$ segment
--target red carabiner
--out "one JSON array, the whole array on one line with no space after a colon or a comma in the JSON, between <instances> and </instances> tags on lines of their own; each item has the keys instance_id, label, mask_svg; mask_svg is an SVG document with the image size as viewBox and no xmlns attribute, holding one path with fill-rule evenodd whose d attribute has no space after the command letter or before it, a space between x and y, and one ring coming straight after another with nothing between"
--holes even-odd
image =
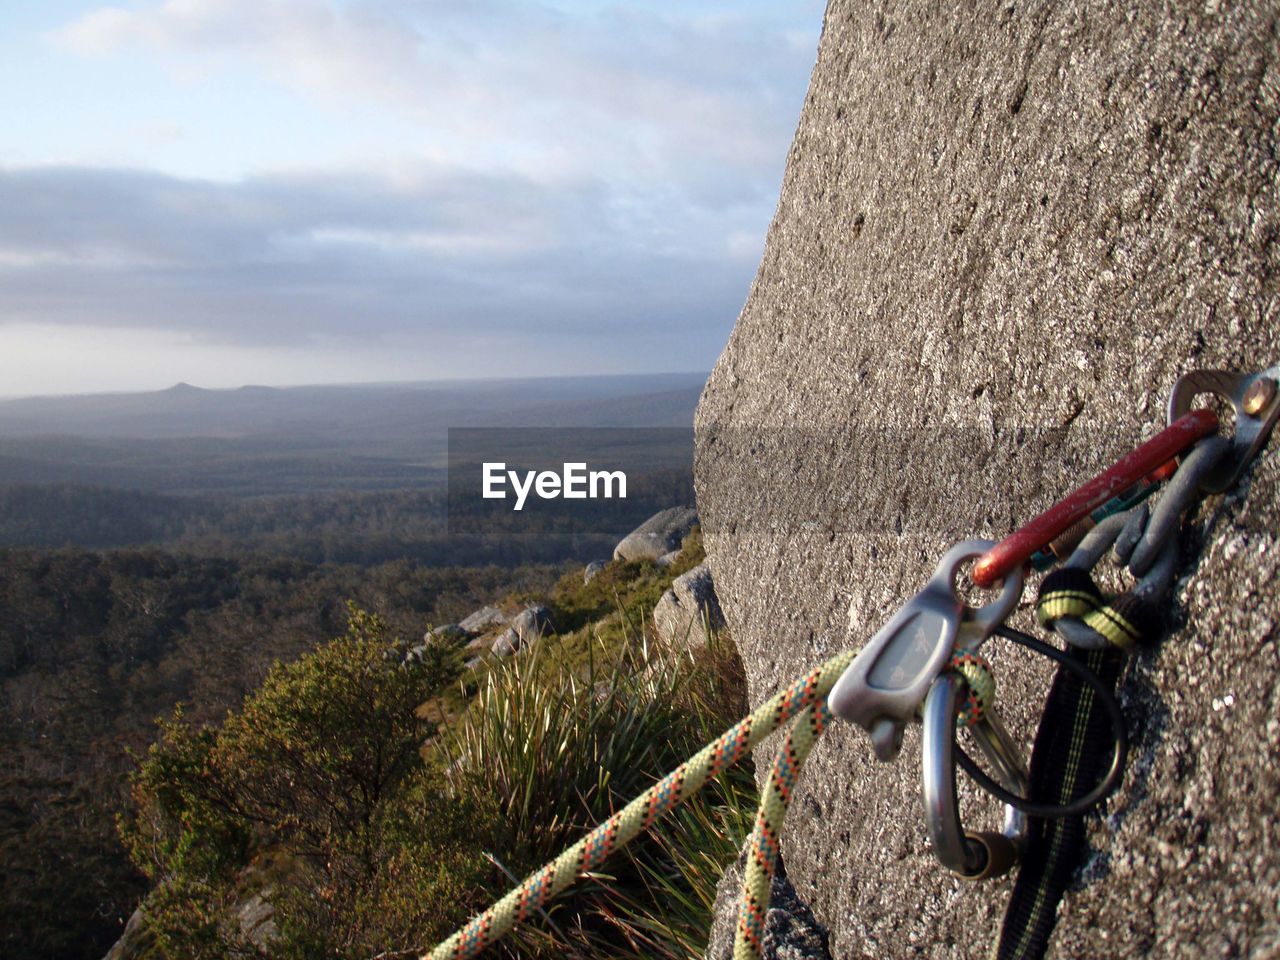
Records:
<instances>
[{"instance_id":1,"label":"red carabiner","mask_svg":"<svg viewBox=\"0 0 1280 960\"><path fill-rule=\"evenodd\" d=\"M1170 460L1219 428L1219 418L1209 409L1196 409L1179 418L1164 430L1123 457L1110 467L987 551L973 566L971 578L981 588L990 588L1073 525L1094 510L1163 466Z\"/></svg>"}]
</instances>

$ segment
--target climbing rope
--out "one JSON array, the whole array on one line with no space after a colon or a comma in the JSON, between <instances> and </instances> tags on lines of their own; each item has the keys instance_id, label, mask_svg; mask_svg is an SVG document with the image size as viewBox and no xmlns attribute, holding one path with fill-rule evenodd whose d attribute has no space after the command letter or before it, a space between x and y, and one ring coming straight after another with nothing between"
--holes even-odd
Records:
<instances>
[{"instance_id":1,"label":"climbing rope","mask_svg":"<svg viewBox=\"0 0 1280 960\"><path fill-rule=\"evenodd\" d=\"M734 960L756 960L763 955L764 936L772 883L780 856L781 829L801 767L832 715L824 702L804 709L792 725L773 762L759 806L749 845L749 853L742 885L734 943Z\"/></svg>"},{"instance_id":2,"label":"climbing rope","mask_svg":"<svg viewBox=\"0 0 1280 960\"><path fill-rule=\"evenodd\" d=\"M791 684L424 956L422 960L463 960L476 956L747 754L782 725L794 720L770 770L751 837L734 942L734 960L757 960L762 954L771 883L779 860L780 832L802 764L833 715L864 726L880 760L896 757L905 723L922 715L949 722L949 744L958 725L971 729L1006 780L1026 787L1023 796L992 780L961 749L946 750L945 771L926 769L926 797L942 798L929 813L933 838L953 841L960 856L942 861L974 879L998 875L1020 857L1023 863L996 950L999 960L1036 960L1043 956L1058 905L1083 845L1083 813L1110 795L1123 774L1127 734L1114 691L1127 651L1157 635L1161 600L1170 589L1178 560L1176 539L1182 515L1204 491L1222 491L1235 481L1280 417L1274 386L1280 367L1252 375L1197 372L1176 383L1168 427L998 544L974 540L961 542L945 555L930 581L857 653L843 652ZM1060 663L1037 737L1029 776L1010 750L1007 736L993 714L994 678L977 649L991 635L1006 636ZM1006 833L984 839L961 832L955 807L954 761L1011 808ZM1061 651L1004 625L1022 591L1022 570L1029 564L1046 565L1070 550L1068 561L1044 579L1036 607L1040 622L1063 637L1069 649ZM1132 589L1107 599L1091 576L1096 563L1112 548L1138 582ZM1197 392L1214 392L1235 406L1238 426L1234 441L1214 436L1220 425L1215 413L1188 408ZM1000 588L999 598L983 607L969 608L955 593L961 564L978 556L970 577L979 587ZM954 716L939 714L925 697L943 673L958 679L964 699L937 701ZM1111 765L1098 781L1105 754L1097 749L1111 726ZM1153 512L1145 500L1172 475Z\"/></svg>"},{"instance_id":3,"label":"climbing rope","mask_svg":"<svg viewBox=\"0 0 1280 960\"><path fill-rule=\"evenodd\" d=\"M502 938L572 884L582 874L597 868L604 860L697 792L706 782L733 766L780 726L798 717L771 776L753 834L753 855L749 861L747 874L757 892L763 876L763 893L758 895L758 928L752 919L746 926L756 933L754 952L739 954L735 944L735 956L757 957L771 877L777 863L777 835L800 765L823 728L828 692L853 659L852 652L837 655L803 677L797 679L556 858L527 877L522 883L425 955L424 960L468 960ZM751 941L739 922L740 938Z\"/></svg>"}]
</instances>

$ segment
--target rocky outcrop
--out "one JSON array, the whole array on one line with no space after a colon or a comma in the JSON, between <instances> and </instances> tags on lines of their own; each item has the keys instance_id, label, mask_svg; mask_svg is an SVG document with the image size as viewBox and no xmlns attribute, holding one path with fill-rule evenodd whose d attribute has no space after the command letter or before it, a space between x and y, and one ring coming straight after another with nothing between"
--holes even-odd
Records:
<instances>
[{"instance_id":1,"label":"rocky outcrop","mask_svg":"<svg viewBox=\"0 0 1280 960\"><path fill-rule=\"evenodd\" d=\"M924 580L950 543L972 535L1000 537L1158 428L1171 383L1191 368L1257 369L1280 361L1280 65L1275 7L1254 3L1097 4L1088 0L982 7L832 2L758 279L697 411L696 484L710 566L756 702L835 651L860 645ZM1280 669L1280 459L1275 438L1236 495L1211 500L1196 519L1169 637L1133 663L1123 693L1136 743L1123 789L1088 826L1094 858L1064 901L1049 957L1262 956L1280 941L1280 853L1274 841L1274 799L1280 789L1275 676ZM829 932L835 957L987 957L1012 883L963 884L934 865L919 813L919 737L911 730L899 763L878 765L863 734L838 723L814 752L798 788L784 841L791 882ZM1030 741L1050 673L1043 664L1001 655L997 688L1008 726ZM994 805L964 786L962 802L977 829L996 822Z\"/></svg>"},{"instance_id":2,"label":"rocky outcrop","mask_svg":"<svg viewBox=\"0 0 1280 960\"><path fill-rule=\"evenodd\" d=\"M537 642L541 637L554 631L549 609L541 604L527 607L511 620L509 626L493 643L491 648L493 653L499 656L509 656Z\"/></svg>"},{"instance_id":3,"label":"rocky outcrop","mask_svg":"<svg viewBox=\"0 0 1280 960\"><path fill-rule=\"evenodd\" d=\"M275 919L275 910L270 898L274 891L273 887L267 886L249 896L235 907L232 916L240 940L251 945L264 954L269 953L268 947L280 936Z\"/></svg>"},{"instance_id":4,"label":"rocky outcrop","mask_svg":"<svg viewBox=\"0 0 1280 960\"><path fill-rule=\"evenodd\" d=\"M678 643L691 646L706 646L709 630L718 629L725 625L709 567L704 563L677 577L655 606L653 616L656 634L667 643Z\"/></svg>"},{"instance_id":5,"label":"rocky outcrop","mask_svg":"<svg viewBox=\"0 0 1280 960\"><path fill-rule=\"evenodd\" d=\"M666 554L679 549L684 538L698 522L698 513L693 507L672 507L656 514L621 540L614 549L614 560L657 560Z\"/></svg>"},{"instance_id":6,"label":"rocky outcrop","mask_svg":"<svg viewBox=\"0 0 1280 960\"><path fill-rule=\"evenodd\" d=\"M139 906L130 916L120 937L112 946L105 956L103 960L140 960L155 950L155 936L148 927L143 907Z\"/></svg>"},{"instance_id":7,"label":"rocky outcrop","mask_svg":"<svg viewBox=\"0 0 1280 960\"><path fill-rule=\"evenodd\" d=\"M471 635L457 624L447 624L432 629L424 633L422 643L413 646L404 653L403 659L406 664L416 662L424 659L432 648L444 646L449 647L461 644Z\"/></svg>"},{"instance_id":8,"label":"rocky outcrop","mask_svg":"<svg viewBox=\"0 0 1280 960\"><path fill-rule=\"evenodd\" d=\"M457 626L468 634L475 635L506 624L510 618L495 606L484 606L459 622Z\"/></svg>"},{"instance_id":9,"label":"rocky outcrop","mask_svg":"<svg viewBox=\"0 0 1280 960\"><path fill-rule=\"evenodd\" d=\"M235 943L263 956L269 955L272 944L280 936L271 897L275 890L273 884L264 881L264 868L252 864L241 872L238 879L243 888L242 896L235 902L230 904L219 922L224 943ZM146 960L157 955L157 936L149 925L145 901L131 915L120 937L105 955L103 960Z\"/></svg>"},{"instance_id":10,"label":"rocky outcrop","mask_svg":"<svg viewBox=\"0 0 1280 960\"><path fill-rule=\"evenodd\" d=\"M590 583L597 575L605 569L606 565L606 561L598 561L590 561L584 568L583 581L584 584Z\"/></svg>"},{"instance_id":11,"label":"rocky outcrop","mask_svg":"<svg viewBox=\"0 0 1280 960\"><path fill-rule=\"evenodd\" d=\"M786 877L785 869L780 868L771 885L770 908L766 916L764 941L762 947L763 960L832 960L827 945L827 934L798 896ZM713 910L712 928L706 956L707 960L732 960L740 891L747 850L745 846L738 862L729 868L720 884Z\"/></svg>"}]
</instances>

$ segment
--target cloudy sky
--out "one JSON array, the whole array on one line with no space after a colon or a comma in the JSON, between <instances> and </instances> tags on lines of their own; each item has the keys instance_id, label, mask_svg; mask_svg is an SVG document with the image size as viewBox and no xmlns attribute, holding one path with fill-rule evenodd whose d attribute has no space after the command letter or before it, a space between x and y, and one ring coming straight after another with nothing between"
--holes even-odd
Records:
<instances>
[{"instance_id":1,"label":"cloudy sky","mask_svg":"<svg viewBox=\"0 0 1280 960\"><path fill-rule=\"evenodd\" d=\"M816 50L824 3L756 0L547 0L149 0L111 5L73 0L0 6L0 395L158 388L183 380L206 386L365 381L445 377L707 369L723 345L754 274Z\"/></svg>"}]
</instances>

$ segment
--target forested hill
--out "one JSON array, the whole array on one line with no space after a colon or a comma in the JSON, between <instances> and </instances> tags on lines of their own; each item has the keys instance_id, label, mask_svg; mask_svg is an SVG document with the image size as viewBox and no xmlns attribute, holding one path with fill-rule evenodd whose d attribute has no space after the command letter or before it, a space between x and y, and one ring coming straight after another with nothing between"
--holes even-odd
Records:
<instances>
[{"instance_id":1,"label":"forested hill","mask_svg":"<svg viewBox=\"0 0 1280 960\"><path fill-rule=\"evenodd\" d=\"M187 555L210 557L247 554L293 558L309 562L369 565L404 559L442 567L560 562L571 557L583 561L609 556L618 539L656 509L693 500L692 478L689 469L667 468L630 476L629 502L600 509L595 517L581 510L569 532L532 512L494 511L467 515L466 508L481 506L473 501L448 503L445 488L316 493L263 497L192 497L68 484L0 486L0 547L77 547L100 549L152 546Z\"/></svg>"},{"instance_id":2,"label":"forested hill","mask_svg":"<svg viewBox=\"0 0 1280 960\"><path fill-rule=\"evenodd\" d=\"M692 501L692 415L704 374L563 378L374 386L205 390L185 385L153 393L0 401L0 877L0 957L97 959L113 941L144 890L115 833L115 813L124 809L130 750L143 751L156 737L155 720L182 701L194 723L219 720L260 684L273 661L290 661L345 631L348 599L381 618L392 635L419 642L429 625L451 622L489 602L546 590L572 560L608 558L618 540L656 510ZM628 461L628 499L577 506L573 517L531 509L518 513L471 495L451 501L446 475L448 429L459 427L505 427L498 457L524 464L583 460L578 428L623 428L608 454ZM637 428L658 428L645 446Z\"/></svg>"},{"instance_id":3,"label":"forested hill","mask_svg":"<svg viewBox=\"0 0 1280 960\"><path fill-rule=\"evenodd\" d=\"M443 479L448 429L472 427L689 427L705 373L631 376L573 377L380 385L206 390L184 384L151 393L35 398L0 401L0 485L67 483L168 493L246 496L437 487Z\"/></svg>"},{"instance_id":4,"label":"forested hill","mask_svg":"<svg viewBox=\"0 0 1280 960\"><path fill-rule=\"evenodd\" d=\"M154 551L112 552L0 550L0 860L5 877L0 889L0 956L97 960L115 938L144 890L143 880L130 868L116 833L114 815L125 807L130 751L142 751L155 737L154 721L181 700L195 722L218 721L259 683L274 660L288 660L345 631L347 598L380 613L394 633L412 640L430 624L449 621L505 593L546 588L561 567L428 568L408 560L363 567L237 557L181 558Z\"/></svg>"}]
</instances>

